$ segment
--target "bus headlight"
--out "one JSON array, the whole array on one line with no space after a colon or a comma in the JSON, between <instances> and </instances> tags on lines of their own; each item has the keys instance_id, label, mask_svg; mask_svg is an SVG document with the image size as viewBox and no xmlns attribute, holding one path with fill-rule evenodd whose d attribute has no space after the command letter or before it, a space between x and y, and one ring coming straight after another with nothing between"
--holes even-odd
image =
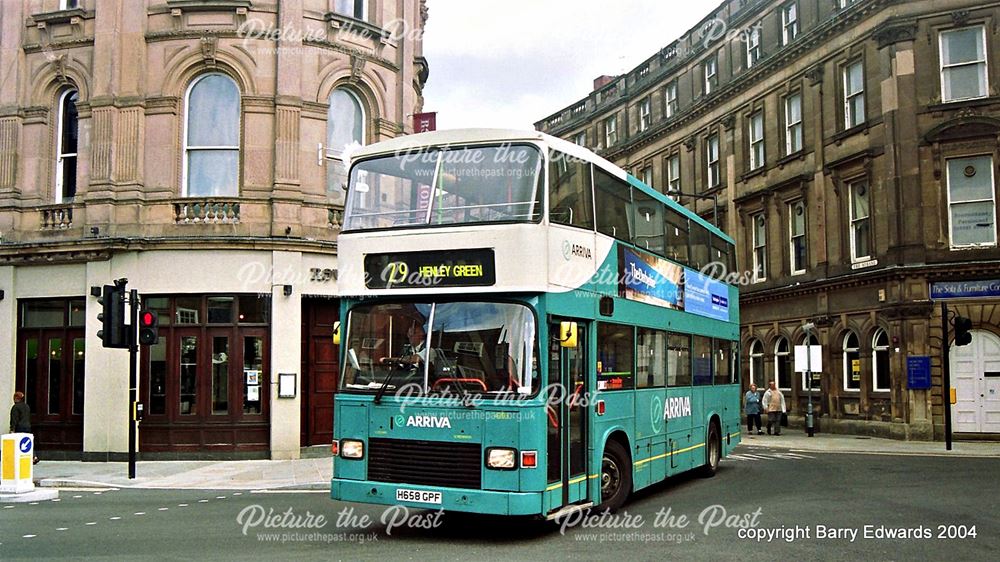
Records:
<instances>
[{"instance_id":1,"label":"bus headlight","mask_svg":"<svg viewBox=\"0 0 1000 562\"><path fill-rule=\"evenodd\" d=\"M353 459L359 459L363 458L364 450L364 445L362 441L358 440L351 440L345 439L340 441L340 455L342 458Z\"/></svg>"},{"instance_id":2,"label":"bus headlight","mask_svg":"<svg viewBox=\"0 0 1000 562\"><path fill-rule=\"evenodd\" d=\"M516 469L516 462L517 450L510 448L488 448L486 452L486 466L493 469L508 470Z\"/></svg>"}]
</instances>

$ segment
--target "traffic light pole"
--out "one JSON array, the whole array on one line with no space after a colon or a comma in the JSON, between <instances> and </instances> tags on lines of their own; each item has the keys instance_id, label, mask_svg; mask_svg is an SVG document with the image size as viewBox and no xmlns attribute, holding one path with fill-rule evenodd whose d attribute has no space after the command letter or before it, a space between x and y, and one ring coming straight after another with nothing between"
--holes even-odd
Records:
<instances>
[{"instance_id":1,"label":"traffic light pole","mask_svg":"<svg viewBox=\"0 0 1000 562\"><path fill-rule=\"evenodd\" d=\"M128 332L130 370L129 381L129 392L130 396L129 407L129 426L128 439L129 443L128 478L134 480L136 473L136 468L137 404L137 370L138 348L138 338L137 334L139 309L138 290L132 289L130 293L130 322Z\"/></svg>"},{"instance_id":2,"label":"traffic light pole","mask_svg":"<svg viewBox=\"0 0 1000 562\"><path fill-rule=\"evenodd\" d=\"M948 309L946 302L942 301L941 304L942 326L942 386L945 432L946 451L952 450L951 388L950 383L949 332Z\"/></svg>"}]
</instances>

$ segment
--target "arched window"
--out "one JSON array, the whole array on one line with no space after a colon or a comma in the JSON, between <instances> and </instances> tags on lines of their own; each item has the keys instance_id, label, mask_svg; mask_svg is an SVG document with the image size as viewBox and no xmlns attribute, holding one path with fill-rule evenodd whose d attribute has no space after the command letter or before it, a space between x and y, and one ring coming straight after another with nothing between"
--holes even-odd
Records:
<instances>
[{"instance_id":1,"label":"arched window","mask_svg":"<svg viewBox=\"0 0 1000 562\"><path fill-rule=\"evenodd\" d=\"M213 196L234 197L239 194L240 130L241 111L240 90L234 80L224 74L210 73L199 77L191 83L187 94L185 110L186 122L184 141L184 171L182 195L189 197L209 197Z\"/></svg>"},{"instance_id":2,"label":"arched window","mask_svg":"<svg viewBox=\"0 0 1000 562\"><path fill-rule=\"evenodd\" d=\"M55 203L60 203L72 201L76 195L77 181L78 123L77 101L79 96L77 90L70 89L63 92L59 97L57 126Z\"/></svg>"},{"instance_id":3,"label":"arched window","mask_svg":"<svg viewBox=\"0 0 1000 562\"><path fill-rule=\"evenodd\" d=\"M889 353L889 337L884 329L880 328L875 333L872 340L874 373L873 371L873 391L891 391L891 383Z\"/></svg>"},{"instance_id":4,"label":"arched window","mask_svg":"<svg viewBox=\"0 0 1000 562\"><path fill-rule=\"evenodd\" d=\"M810 383L813 392L821 392L821 386L820 373L817 372L811 373L807 376L807 372L803 372L801 381L802 383L802 391L805 392L810 389ZM819 344L817 339L812 335L803 337L801 345L810 346L818 346Z\"/></svg>"},{"instance_id":5,"label":"arched window","mask_svg":"<svg viewBox=\"0 0 1000 562\"><path fill-rule=\"evenodd\" d=\"M757 384L763 387L765 373L764 368L764 362L763 345L759 340L755 339L751 341L749 348L750 372L750 377L749 384Z\"/></svg>"},{"instance_id":6,"label":"arched window","mask_svg":"<svg viewBox=\"0 0 1000 562\"><path fill-rule=\"evenodd\" d=\"M788 339L784 337L779 337L775 344L775 363L776 383L779 389L784 390L791 390L792 384L793 362Z\"/></svg>"},{"instance_id":7,"label":"arched window","mask_svg":"<svg viewBox=\"0 0 1000 562\"><path fill-rule=\"evenodd\" d=\"M849 391L859 391L861 386L861 371L859 341L857 336L854 332L849 332L844 336L843 343L843 366L844 388Z\"/></svg>"},{"instance_id":8,"label":"arched window","mask_svg":"<svg viewBox=\"0 0 1000 562\"><path fill-rule=\"evenodd\" d=\"M342 184L347 181L346 172L342 159L345 150L365 143L365 112L358 96L346 89L338 88L332 92L329 98L329 104L327 124L327 139L325 152L327 160L328 195L333 199L343 198Z\"/></svg>"}]
</instances>

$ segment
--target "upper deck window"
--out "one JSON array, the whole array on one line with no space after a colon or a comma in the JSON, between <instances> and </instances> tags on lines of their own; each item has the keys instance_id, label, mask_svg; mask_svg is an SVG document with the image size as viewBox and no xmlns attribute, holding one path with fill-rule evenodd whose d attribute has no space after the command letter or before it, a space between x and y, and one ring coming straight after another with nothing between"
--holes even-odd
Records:
<instances>
[{"instance_id":1,"label":"upper deck window","mask_svg":"<svg viewBox=\"0 0 1000 562\"><path fill-rule=\"evenodd\" d=\"M540 186L542 160L539 150L532 146L504 144L499 146L427 148L361 161L352 168L344 231L432 225L449 225L506 222L534 222L540 220L542 212Z\"/></svg>"}]
</instances>

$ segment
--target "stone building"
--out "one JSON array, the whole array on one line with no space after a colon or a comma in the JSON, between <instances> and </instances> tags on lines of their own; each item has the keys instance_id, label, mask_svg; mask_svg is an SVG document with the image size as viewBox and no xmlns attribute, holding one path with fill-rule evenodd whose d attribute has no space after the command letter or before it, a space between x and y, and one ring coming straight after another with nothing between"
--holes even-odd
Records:
<instances>
[{"instance_id":1,"label":"stone building","mask_svg":"<svg viewBox=\"0 0 1000 562\"><path fill-rule=\"evenodd\" d=\"M1000 9L996 4L963 0L727 0L710 12L699 25L622 76L598 78L590 95L535 124L538 129L588 146L660 190L699 194L677 198L711 220L716 198L720 225L737 240L741 292L743 384L776 381L787 397L793 420L801 422L810 384L792 365L793 347L805 343L804 323L812 322L823 351L822 373L812 382L820 430L919 439L944 439L947 392L943 392L941 308L929 293L933 283L1000 279L996 221L998 142L1000 138L1000 41L996 32ZM973 344L952 349L952 383L959 401L952 409L955 436L1000 435L1000 310L988 283L976 283L981 287L950 303L950 310L973 319ZM930 360L930 386L910 380Z\"/></svg>"},{"instance_id":2,"label":"stone building","mask_svg":"<svg viewBox=\"0 0 1000 562\"><path fill-rule=\"evenodd\" d=\"M102 286L122 277L160 317L159 344L142 348L139 364L139 396L146 414L139 427L138 446L142 455L297 458L303 445L330 444L338 361L330 335L336 316L336 240L342 214L344 169L340 158L345 149L411 132L411 115L420 111L427 72L420 36L428 13L423 0L6 0L0 3L0 411L7 412L14 389L26 392L42 457L118 458L128 449L129 377L127 351L101 347L98 295ZM277 396L278 373L292 374L292 397Z\"/></svg>"}]
</instances>

